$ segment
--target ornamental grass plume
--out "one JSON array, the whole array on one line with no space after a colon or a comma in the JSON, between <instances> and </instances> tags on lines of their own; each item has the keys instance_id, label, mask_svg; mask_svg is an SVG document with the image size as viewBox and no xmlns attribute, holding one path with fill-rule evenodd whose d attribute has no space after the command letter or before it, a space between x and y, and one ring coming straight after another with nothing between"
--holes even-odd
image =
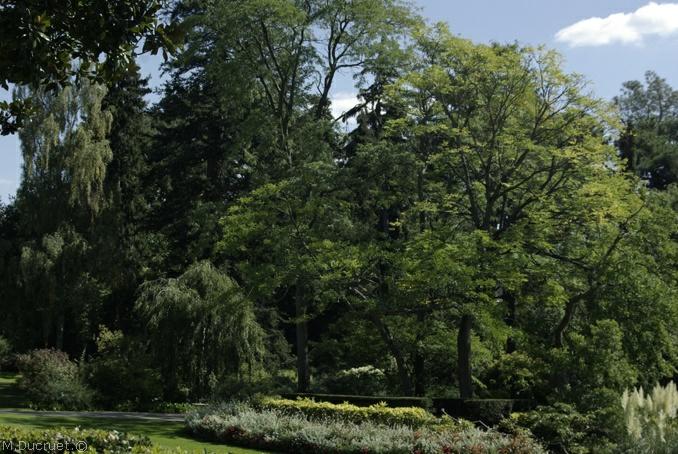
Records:
<instances>
[{"instance_id":1,"label":"ornamental grass plume","mask_svg":"<svg viewBox=\"0 0 678 454\"><path fill-rule=\"evenodd\" d=\"M666 442L666 430L670 427L670 420L675 419L678 411L678 390L675 383L671 381L665 386L655 385L650 395L645 393L642 387L634 388L631 392L625 390L621 399L627 430L630 436L637 440L643 438L649 438Z\"/></svg>"}]
</instances>

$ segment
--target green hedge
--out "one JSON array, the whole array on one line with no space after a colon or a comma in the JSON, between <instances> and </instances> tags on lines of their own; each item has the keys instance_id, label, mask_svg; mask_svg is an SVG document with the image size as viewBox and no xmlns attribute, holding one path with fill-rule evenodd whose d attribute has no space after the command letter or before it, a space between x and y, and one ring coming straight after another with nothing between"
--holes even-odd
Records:
<instances>
[{"instance_id":1,"label":"green hedge","mask_svg":"<svg viewBox=\"0 0 678 454\"><path fill-rule=\"evenodd\" d=\"M437 415L445 414L457 418L463 418L475 421L481 421L486 424L491 425L496 424L515 411L527 411L533 409L533 402L526 399L469 399L447 398L397 397L381 397L350 395L295 393L280 396L293 401L297 399L309 399L319 402L327 402L335 404L350 404L360 407L367 407L384 403L391 408L416 407L430 410Z\"/></svg>"},{"instance_id":2,"label":"green hedge","mask_svg":"<svg viewBox=\"0 0 678 454\"><path fill-rule=\"evenodd\" d=\"M338 404L349 403L358 406L368 406L378 404L382 402L386 403L390 407L417 407L427 409L431 408L431 399L420 397L369 396L357 395L327 394L303 393L291 393L289 394L282 394L281 397L293 400L299 398L308 398L313 400Z\"/></svg>"},{"instance_id":3,"label":"green hedge","mask_svg":"<svg viewBox=\"0 0 678 454\"><path fill-rule=\"evenodd\" d=\"M18 452L27 453L55 454L66 452L77 452L119 454L125 453L142 454L158 454L176 452L153 447L149 439L144 437L136 437L114 431L66 429L27 429L10 426L0 426L0 454L14 454Z\"/></svg>"},{"instance_id":4,"label":"green hedge","mask_svg":"<svg viewBox=\"0 0 678 454\"><path fill-rule=\"evenodd\" d=\"M379 424L396 425L406 425L412 427L419 427L441 423L441 419L436 417L423 408L413 407L400 407L394 408L388 407L384 402L365 407L347 403L337 404L326 402L319 402L306 398L295 400L271 397L261 397L256 400L255 404L258 408L278 411L287 414L300 414L313 419L333 419L356 423L370 422ZM453 421L445 419L450 423Z\"/></svg>"}]
</instances>

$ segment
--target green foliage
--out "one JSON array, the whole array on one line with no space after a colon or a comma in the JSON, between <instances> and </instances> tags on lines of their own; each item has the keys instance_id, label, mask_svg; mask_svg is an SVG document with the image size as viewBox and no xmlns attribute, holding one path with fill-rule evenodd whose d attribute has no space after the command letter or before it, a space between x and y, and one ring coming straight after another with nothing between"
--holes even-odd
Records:
<instances>
[{"instance_id":1,"label":"green foliage","mask_svg":"<svg viewBox=\"0 0 678 454\"><path fill-rule=\"evenodd\" d=\"M559 453L589 453L593 447L589 437L594 428L589 417L581 414L573 407L567 404L559 403L549 407L540 407L533 411L525 413L516 413L511 416L511 420L520 426L526 428L551 451Z\"/></svg>"},{"instance_id":2,"label":"green foliage","mask_svg":"<svg viewBox=\"0 0 678 454\"><path fill-rule=\"evenodd\" d=\"M207 262L200 262L191 266L177 279L162 279L146 283L141 287L136 306L137 312L145 322L153 341L150 346L155 352L155 357L162 360L161 369L168 394L176 393L182 381L192 389L198 396L203 395L209 390L209 376L218 377L227 374L233 374L239 377L243 374L251 375L261 360L264 334L256 319L251 301L246 298L234 281Z\"/></svg>"},{"instance_id":3,"label":"green foliage","mask_svg":"<svg viewBox=\"0 0 678 454\"><path fill-rule=\"evenodd\" d=\"M369 422L391 425L402 425L417 427L436 424L440 421L423 408L411 407L400 407L392 408L383 402L368 406L358 406L347 403L337 404L326 402L317 402L311 399L302 398L295 400L266 397L261 397L255 402L259 407L278 411L290 414L301 414L309 418L322 420L326 418L346 421L356 423Z\"/></svg>"},{"instance_id":4,"label":"green foliage","mask_svg":"<svg viewBox=\"0 0 678 454\"><path fill-rule=\"evenodd\" d=\"M318 421L310 420L300 415L293 415L271 410L257 410L240 403L231 403L199 413L189 415L187 422L188 430L201 438L288 453L312 453L355 454L369 452L379 452L397 454L409 454L413 452L424 454L441 454L455 452L504 452L532 454L545 452L540 446L525 435L508 436L492 431L484 431L465 424L434 428L414 428L406 426L387 426L367 421L359 424L332 419Z\"/></svg>"},{"instance_id":5,"label":"green foliage","mask_svg":"<svg viewBox=\"0 0 678 454\"><path fill-rule=\"evenodd\" d=\"M163 4L162 0L134 0L120 1L114 5L103 2L91 1L52 5L33 0L11 0L4 3L0 15L0 62L0 86L7 90L8 84L25 85L44 85L51 89L70 84L73 77L90 79L100 82L110 82L134 67L134 51L139 41L144 40L144 52L174 51L178 35L178 26L162 24L157 17ZM0 104L0 133L7 134L15 132L22 125L30 105L20 102ZM73 67L73 60L78 60L80 64L78 68Z\"/></svg>"},{"instance_id":6,"label":"green foliage","mask_svg":"<svg viewBox=\"0 0 678 454\"><path fill-rule=\"evenodd\" d=\"M159 403L292 392L324 391L371 396L317 396L335 403L427 405L429 396L461 394L475 419L493 423L510 410L510 400L476 400L471 397L527 398L555 406L532 413L528 422L557 446L604 449L625 436L618 396L625 388L667 381L678 372L678 193L675 186L676 92L653 73L644 83L628 83L619 99L623 131L610 105L589 95L582 77L566 73L556 52L512 44L476 44L453 35L444 25L427 26L401 0L234 0L173 2L172 20L186 21L188 43L165 67L170 74L157 107L146 107L147 83L132 69L105 88L89 80L131 68L130 44L142 35L153 49L167 30L155 21L158 3L118 2L118 7L87 1L36 10L29 1L11 2L0 13L0 58L31 45L31 53L0 69L0 79L67 84L79 73L81 82L64 87L17 84L16 106L1 104L9 123L22 102L33 106L20 131L24 169L17 200L0 208L0 331L22 352L45 345L91 361L84 374L99 393L96 405L129 409L150 408ZM331 103L338 73L355 77L356 105L338 119ZM73 378L73 364L51 360ZM82 52L80 68L71 67L73 51ZM611 144L613 130L622 131L617 151ZM72 20L98 25L74 30ZM28 35L17 45L17 26ZM48 50L56 35L64 39Z\"/></svg>"},{"instance_id":7,"label":"green foliage","mask_svg":"<svg viewBox=\"0 0 678 454\"><path fill-rule=\"evenodd\" d=\"M32 406L37 409L56 410L82 410L87 409L92 405L93 393L85 384L78 365L69 359L64 352L53 350L45 349L41 350L35 350L26 354L18 355L17 362L21 377L18 385L26 391Z\"/></svg>"},{"instance_id":8,"label":"green foliage","mask_svg":"<svg viewBox=\"0 0 678 454\"><path fill-rule=\"evenodd\" d=\"M348 403L358 406L369 406L385 402L387 406L396 408L405 407L415 407L427 409L431 407L431 399L421 397L376 396L353 395L337 394L303 393L294 393L288 395L282 396L288 399L309 399L321 402L328 402L336 404Z\"/></svg>"},{"instance_id":9,"label":"green foliage","mask_svg":"<svg viewBox=\"0 0 678 454\"><path fill-rule=\"evenodd\" d=\"M678 135L678 92L654 72L648 71L645 75L645 83L636 80L624 82L621 94L613 99L620 110L624 126L618 141L621 156L626 159L628 169L647 181L651 188L665 189L670 185L678 182L678 167L676 139Z\"/></svg>"},{"instance_id":10,"label":"green foliage","mask_svg":"<svg viewBox=\"0 0 678 454\"><path fill-rule=\"evenodd\" d=\"M86 364L87 383L96 391L96 403L103 408L110 409L117 408L127 410L150 410L162 397L162 381L158 370L152 367L152 358L144 351L144 347L137 342L125 338L121 331L112 331L101 325L99 335L96 340L97 350L97 355Z\"/></svg>"},{"instance_id":11,"label":"green foliage","mask_svg":"<svg viewBox=\"0 0 678 454\"><path fill-rule=\"evenodd\" d=\"M384 395L386 391L386 377L383 371L370 365L341 370L324 381L324 385L330 394L351 394L371 396Z\"/></svg>"},{"instance_id":12,"label":"green foliage","mask_svg":"<svg viewBox=\"0 0 678 454\"><path fill-rule=\"evenodd\" d=\"M617 394L634 382L638 372L630 363L624 352L622 341L623 334L617 323L612 320L599 320L591 327L588 335L574 333L569 337L570 343L569 348L561 350L553 349L548 352L548 358L551 377L550 383L554 387L553 391L558 392L560 398L570 402L581 403L595 395L611 390L618 390Z\"/></svg>"},{"instance_id":13,"label":"green foliage","mask_svg":"<svg viewBox=\"0 0 678 454\"><path fill-rule=\"evenodd\" d=\"M295 387L296 371L289 370L277 371L272 373L262 372L252 377L242 378L231 376L222 377L214 386L212 398L216 400L227 401L234 399L248 399L260 394L281 394L293 392Z\"/></svg>"},{"instance_id":14,"label":"green foliage","mask_svg":"<svg viewBox=\"0 0 678 454\"><path fill-rule=\"evenodd\" d=\"M499 396L499 393L503 393L505 397L530 399L535 397L535 393L539 388L543 388L543 384L546 365L537 358L531 356L526 353L517 351L515 352L501 354L497 360L487 372L486 381L487 386L491 389L494 396Z\"/></svg>"}]
</instances>

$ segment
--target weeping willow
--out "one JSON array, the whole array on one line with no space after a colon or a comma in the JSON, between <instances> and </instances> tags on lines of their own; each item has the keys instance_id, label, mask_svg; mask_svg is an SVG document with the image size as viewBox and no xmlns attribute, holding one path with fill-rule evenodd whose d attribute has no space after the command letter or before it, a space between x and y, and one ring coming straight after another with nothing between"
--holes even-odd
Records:
<instances>
[{"instance_id":1,"label":"weeping willow","mask_svg":"<svg viewBox=\"0 0 678 454\"><path fill-rule=\"evenodd\" d=\"M22 189L24 193L42 194L47 200L55 194L67 194L66 200L71 208L85 208L95 216L103 206L104 198L103 184L107 167L113 156L108 139L112 123L112 113L102 109L102 101L107 92L105 87L84 82L79 88L67 87L57 92L48 91L41 88L33 90L21 87L14 93L15 99L30 99L34 109L19 134L24 162L23 169ZM53 201L48 201L50 207L55 208Z\"/></svg>"},{"instance_id":2,"label":"weeping willow","mask_svg":"<svg viewBox=\"0 0 678 454\"><path fill-rule=\"evenodd\" d=\"M230 278L216 269L207 260L193 265L177 278L161 279L143 284L135 308L146 324L157 358L163 358L162 370L168 392L187 384L194 396L203 396L211 387L210 380L221 378L226 374L234 374L239 378L250 377L261 361L264 351L265 332L257 322L252 304Z\"/></svg>"}]
</instances>

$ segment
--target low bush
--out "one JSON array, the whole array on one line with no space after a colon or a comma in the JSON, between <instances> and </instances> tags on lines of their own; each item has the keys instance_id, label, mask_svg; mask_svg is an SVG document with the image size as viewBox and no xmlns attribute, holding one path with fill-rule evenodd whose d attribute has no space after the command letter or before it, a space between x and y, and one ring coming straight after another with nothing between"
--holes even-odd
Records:
<instances>
[{"instance_id":1,"label":"low bush","mask_svg":"<svg viewBox=\"0 0 678 454\"><path fill-rule=\"evenodd\" d=\"M309 399L301 399L295 400L267 397L257 399L255 405L259 408L278 411L287 414L300 414L312 419L333 419L356 423L371 422L390 425L407 425L413 427L419 427L436 423L440 420L424 409L415 407L404 407L394 408L388 407L385 403L381 403L365 407L358 406L347 403L337 404L326 402L319 402Z\"/></svg>"},{"instance_id":2,"label":"low bush","mask_svg":"<svg viewBox=\"0 0 678 454\"><path fill-rule=\"evenodd\" d=\"M245 403L230 403L191 414L187 417L187 429L198 437L214 441L279 452L299 454L355 454L374 453L407 454L490 453L535 454L544 453L543 449L531 438L523 434L510 436L494 431L484 431L471 426L463 429L446 427L429 427L415 428L405 425L384 425L368 421L358 424L339 419L312 419L299 413L291 414L277 410L255 408Z\"/></svg>"},{"instance_id":3,"label":"low bush","mask_svg":"<svg viewBox=\"0 0 678 454\"><path fill-rule=\"evenodd\" d=\"M60 410L79 410L91 408L93 393L84 383L78 365L69 359L66 353L55 350L44 349L42 350L35 350L17 357L17 361L21 377L19 381L19 386L26 391L32 407L39 409Z\"/></svg>"},{"instance_id":4,"label":"low bush","mask_svg":"<svg viewBox=\"0 0 678 454\"><path fill-rule=\"evenodd\" d=\"M145 454L166 453L170 451L154 448L148 438L137 437L114 431L67 429L26 429L18 427L0 426L0 454L14 454L18 452L24 452L28 453L39 452L46 454L85 451L91 453L102 453L113 454L132 453Z\"/></svg>"},{"instance_id":5,"label":"low bush","mask_svg":"<svg viewBox=\"0 0 678 454\"><path fill-rule=\"evenodd\" d=\"M550 406L542 406L532 411L523 413L516 413L499 425L499 430L506 431L507 426L514 425L527 429L548 448L550 452L559 453L580 454L600 451L592 450L593 446L597 444L594 435L595 427L589 414L580 414L573 406L561 403Z\"/></svg>"},{"instance_id":6,"label":"low bush","mask_svg":"<svg viewBox=\"0 0 678 454\"><path fill-rule=\"evenodd\" d=\"M162 398L162 382L158 370L148 366L152 363L143 348L132 340L126 337L119 331L111 331L104 327L100 327L100 333L96 340L97 348L97 355L86 365L86 372L87 381L96 391L96 403L98 407L126 411L145 411L152 410L152 406Z\"/></svg>"},{"instance_id":7,"label":"low bush","mask_svg":"<svg viewBox=\"0 0 678 454\"><path fill-rule=\"evenodd\" d=\"M282 393L281 396L288 399L307 398L317 401L334 403L337 404L348 403L359 406L368 406L384 402L390 407L417 407L426 409L431 408L431 399L420 397L403 397L381 396L348 395L340 394L295 393Z\"/></svg>"},{"instance_id":8,"label":"low bush","mask_svg":"<svg viewBox=\"0 0 678 454\"><path fill-rule=\"evenodd\" d=\"M330 377L324 380L324 386L330 393L341 394L343 393L348 394L352 393L371 396L384 394L386 390L387 382L385 373L380 369L374 367L369 365L365 366L342 370Z\"/></svg>"}]
</instances>

